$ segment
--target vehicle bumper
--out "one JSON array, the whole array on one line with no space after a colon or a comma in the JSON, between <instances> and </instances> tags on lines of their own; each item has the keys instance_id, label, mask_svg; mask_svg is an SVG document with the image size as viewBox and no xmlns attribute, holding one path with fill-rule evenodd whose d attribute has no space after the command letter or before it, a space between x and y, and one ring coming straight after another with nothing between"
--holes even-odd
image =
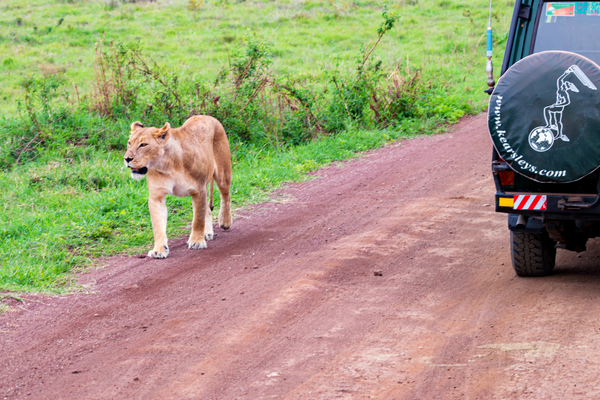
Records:
<instances>
[{"instance_id":1,"label":"vehicle bumper","mask_svg":"<svg viewBox=\"0 0 600 400\"><path fill-rule=\"evenodd\" d=\"M496 212L500 212L535 217L543 217L543 220L589 220L600 221L600 202L597 195L570 195L530 193L524 193L496 193L495 198L495 208Z\"/></svg>"}]
</instances>

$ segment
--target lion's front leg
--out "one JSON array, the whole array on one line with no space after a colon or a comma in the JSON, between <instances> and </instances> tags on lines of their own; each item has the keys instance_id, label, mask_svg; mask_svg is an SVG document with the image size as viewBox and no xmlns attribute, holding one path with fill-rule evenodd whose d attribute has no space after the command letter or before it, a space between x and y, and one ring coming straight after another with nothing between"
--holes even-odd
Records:
<instances>
[{"instance_id":1,"label":"lion's front leg","mask_svg":"<svg viewBox=\"0 0 600 400\"><path fill-rule=\"evenodd\" d=\"M166 196L161 194L162 195L150 196L149 199L149 208L150 212L155 244L154 249L149 252L147 256L154 258L166 258L169 253L169 247L168 249L166 230L167 224L167 209L165 200Z\"/></svg>"},{"instance_id":2,"label":"lion's front leg","mask_svg":"<svg viewBox=\"0 0 600 400\"><path fill-rule=\"evenodd\" d=\"M193 211L192 231L188 243L189 249L203 249L207 248L205 237L205 231L207 208L208 210L206 188L204 187L199 193L192 195Z\"/></svg>"}]
</instances>

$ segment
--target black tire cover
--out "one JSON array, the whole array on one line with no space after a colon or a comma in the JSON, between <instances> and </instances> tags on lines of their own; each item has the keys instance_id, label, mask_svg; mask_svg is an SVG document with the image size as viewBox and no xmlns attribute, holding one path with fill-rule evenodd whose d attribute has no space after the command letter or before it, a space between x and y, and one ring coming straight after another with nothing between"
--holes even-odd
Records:
<instances>
[{"instance_id":1,"label":"black tire cover","mask_svg":"<svg viewBox=\"0 0 600 400\"><path fill-rule=\"evenodd\" d=\"M586 57L573 53L561 51L548 51L531 55L514 64L500 79L490 99L488 114L488 128L496 150L514 171L536 181L562 183L576 181L596 170L600 165L600 88L600 67Z\"/></svg>"}]
</instances>

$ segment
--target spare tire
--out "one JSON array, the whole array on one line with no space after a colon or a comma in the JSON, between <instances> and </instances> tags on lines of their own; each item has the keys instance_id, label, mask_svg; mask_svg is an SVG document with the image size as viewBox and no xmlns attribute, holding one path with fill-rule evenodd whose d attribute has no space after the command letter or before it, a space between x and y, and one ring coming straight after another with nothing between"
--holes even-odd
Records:
<instances>
[{"instance_id":1,"label":"spare tire","mask_svg":"<svg viewBox=\"0 0 600 400\"><path fill-rule=\"evenodd\" d=\"M561 183L576 181L596 170L600 165L600 80L600 67L592 61L578 54L562 51L548 51L534 54L522 59L509 68L500 79L490 99L488 114L488 124L490 135L497 151L513 170L535 181Z\"/></svg>"}]
</instances>

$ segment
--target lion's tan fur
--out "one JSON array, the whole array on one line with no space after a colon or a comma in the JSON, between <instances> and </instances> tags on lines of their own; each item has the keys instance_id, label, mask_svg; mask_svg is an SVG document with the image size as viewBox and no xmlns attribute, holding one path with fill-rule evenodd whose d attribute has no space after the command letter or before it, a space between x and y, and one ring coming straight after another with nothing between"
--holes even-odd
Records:
<instances>
[{"instance_id":1,"label":"lion's tan fur","mask_svg":"<svg viewBox=\"0 0 600 400\"><path fill-rule=\"evenodd\" d=\"M147 183L149 191L149 207L154 235L155 245L149 256L156 258L166 258L169 252L166 233L167 215L165 200L167 194L178 196L191 196L193 205L193 219L191 235L188 241L189 247L195 249L206 248L206 240L213 239L212 216L211 218L213 180L217 185L221 198L221 203L218 221L221 228L228 229L232 223L231 211L230 188L232 175L229 143L224 129L218 120L209 116L194 116L189 119L179 128L173 128L167 123L161 128L145 127L139 122L133 122L125 156L125 165L132 169L132 178L141 179L144 175L138 172L147 168ZM210 185L210 206L207 202L207 185Z\"/></svg>"}]
</instances>

